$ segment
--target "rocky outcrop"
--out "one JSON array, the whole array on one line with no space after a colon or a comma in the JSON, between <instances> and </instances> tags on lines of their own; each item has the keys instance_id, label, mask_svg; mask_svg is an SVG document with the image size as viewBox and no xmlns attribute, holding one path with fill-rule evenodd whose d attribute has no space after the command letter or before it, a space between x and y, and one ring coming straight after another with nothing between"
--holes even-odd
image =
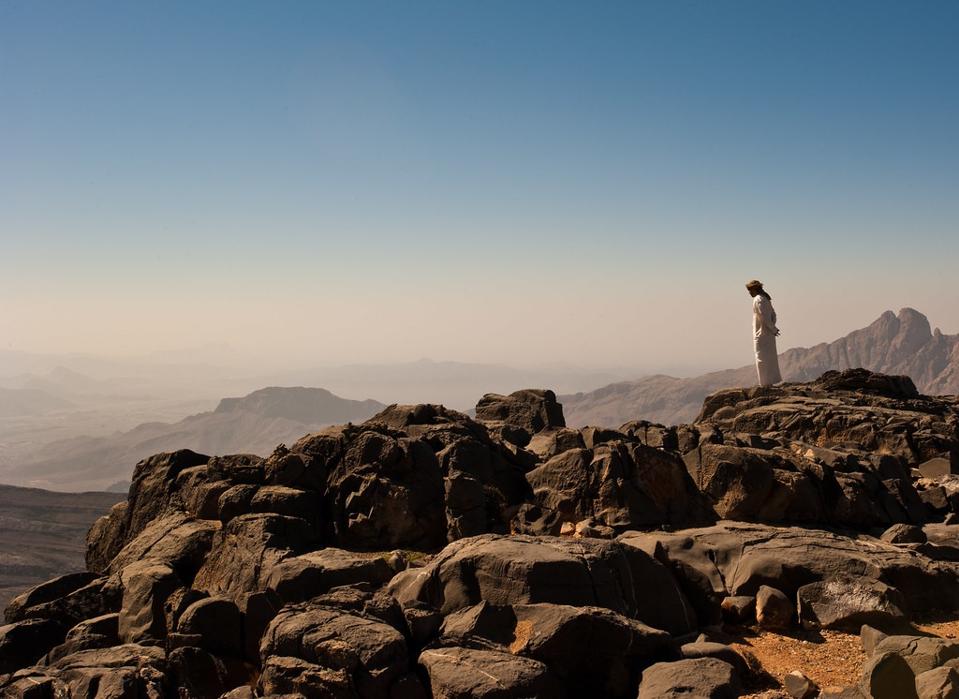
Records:
<instances>
[{"instance_id":1,"label":"rocky outcrop","mask_svg":"<svg viewBox=\"0 0 959 699\"><path fill-rule=\"evenodd\" d=\"M96 523L89 534L88 572L68 574L27 591L9 605L0 635L0 693L16 697L333 697L398 699L428 697L604 697L735 696L758 675L753 663L724 642L721 625L756 625L786 633L872 624L888 630L918 613L959 609L959 527L953 505L959 498L951 473L957 442L955 405L949 400L923 397L907 379L844 371L807 384L721 392L707 400L698 423L669 427L637 419L619 428L566 429L556 397L546 390L483 397L475 419L437 405L390 406L366 422L322 430L269 454L208 457L188 451L156 455L137 464L129 498ZM928 693L951 685L952 646L877 633L860 690L903 685Z\"/></svg>"}]
</instances>

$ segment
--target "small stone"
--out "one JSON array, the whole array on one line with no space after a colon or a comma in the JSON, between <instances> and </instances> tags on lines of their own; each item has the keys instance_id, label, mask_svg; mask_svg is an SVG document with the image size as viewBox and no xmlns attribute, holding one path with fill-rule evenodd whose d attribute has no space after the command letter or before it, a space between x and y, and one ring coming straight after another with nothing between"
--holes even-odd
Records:
<instances>
[{"instance_id":1,"label":"small stone","mask_svg":"<svg viewBox=\"0 0 959 699\"><path fill-rule=\"evenodd\" d=\"M784 686L789 695L795 699L809 699L817 694L818 688L814 682L807 677L799 670L795 670L786 675L784 679Z\"/></svg>"},{"instance_id":2,"label":"small stone","mask_svg":"<svg viewBox=\"0 0 959 699\"><path fill-rule=\"evenodd\" d=\"M727 623L734 624L747 624L751 622L755 619L756 607L756 598L752 596L731 596L723 599L721 605L723 618Z\"/></svg>"},{"instance_id":3,"label":"small stone","mask_svg":"<svg viewBox=\"0 0 959 699\"><path fill-rule=\"evenodd\" d=\"M787 629L791 626L794 610L793 605L783 592L777 589L764 585L759 590L756 597L756 616L758 625L762 628L769 629Z\"/></svg>"}]
</instances>

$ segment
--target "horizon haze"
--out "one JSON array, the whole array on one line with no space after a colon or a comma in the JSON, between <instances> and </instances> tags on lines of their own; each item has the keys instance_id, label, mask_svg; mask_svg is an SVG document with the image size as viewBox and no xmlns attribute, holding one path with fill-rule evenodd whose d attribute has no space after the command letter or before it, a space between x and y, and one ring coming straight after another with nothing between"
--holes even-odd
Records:
<instances>
[{"instance_id":1,"label":"horizon haze","mask_svg":"<svg viewBox=\"0 0 959 699\"><path fill-rule=\"evenodd\" d=\"M588 371L687 374L747 363L752 355L745 279L761 277L774 297L785 346L809 346L865 325L887 308L920 307L948 333L959 332L959 297L954 272L959 246L959 86L958 5L942 2L765 3L607 3L597 7L568 3L323 3L140 4L7 2L0 5L0 153L0 349L30 353L170 357L263 368L445 361L530 367L568 364Z\"/></svg>"}]
</instances>

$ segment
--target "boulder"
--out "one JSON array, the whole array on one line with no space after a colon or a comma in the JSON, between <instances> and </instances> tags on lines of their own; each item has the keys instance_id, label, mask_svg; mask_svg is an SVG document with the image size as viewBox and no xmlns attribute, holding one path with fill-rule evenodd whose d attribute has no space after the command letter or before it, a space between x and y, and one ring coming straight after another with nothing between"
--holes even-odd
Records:
<instances>
[{"instance_id":1,"label":"boulder","mask_svg":"<svg viewBox=\"0 0 959 699\"><path fill-rule=\"evenodd\" d=\"M917 699L959 699L959 672L953 667L943 666L920 674L915 678Z\"/></svg>"},{"instance_id":2,"label":"boulder","mask_svg":"<svg viewBox=\"0 0 959 699\"><path fill-rule=\"evenodd\" d=\"M558 699L567 696L561 684L550 672L546 665L535 660L498 651L473 649L453 646L424 650L418 658L427 675L432 696L438 699L524 699L530 697L545 699Z\"/></svg>"},{"instance_id":3,"label":"boulder","mask_svg":"<svg viewBox=\"0 0 959 699\"><path fill-rule=\"evenodd\" d=\"M40 584L14 598L5 609L4 617L8 624L34 616L30 614L30 610L46 605L68 595L85 586L97 578L96 574L88 572L78 572L64 575Z\"/></svg>"},{"instance_id":4,"label":"boulder","mask_svg":"<svg viewBox=\"0 0 959 699\"><path fill-rule=\"evenodd\" d=\"M330 519L331 541L346 548L361 550L387 550L397 548L410 548L424 550L441 547L447 540L443 476L434 453L426 441L403 436L397 437L373 431L364 431L350 439L343 456L331 470L326 491L326 510Z\"/></svg>"},{"instance_id":5,"label":"boulder","mask_svg":"<svg viewBox=\"0 0 959 699\"><path fill-rule=\"evenodd\" d=\"M335 587L357 583L369 583L376 586L383 585L393 577L393 571L382 556L350 552L334 548L327 548L285 559L273 567L266 584L268 588L274 590L284 602L301 602L326 592Z\"/></svg>"},{"instance_id":6,"label":"boulder","mask_svg":"<svg viewBox=\"0 0 959 699\"><path fill-rule=\"evenodd\" d=\"M656 558L670 566L704 623L714 623L719 617L718 604L728 595L754 595L761 585L770 585L793 597L802 585L829 579L851 577L877 580L897 589L908 600L911 613L948 609L959 610L959 579L955 565L932 560L902 547L866 537L850 537L829 531L795 527L783 527L727 521L712 527L674 532L626 532L617 541L659 553Z\"/></svg>"},{"instance_id":7,"label":"boulder","mask_svg":"<svg viewBox=\"0 0 959 699\"><path fill-rule=\"evenodd\" d=\"M699 699L733 699L740 694L741 684L734 668L726 662L713 658L698 658L656 663L643 672L637 699L677 699L691 697Z\"/></svg>"},{"instance_id":8,"label":"boulder","mask_svg":"<svg viewBox=\"0 0 959 699\"><path fill-rule=\"evenodd\" d=\"M813 681L800 671L796 670L785 675L783 683L784 687L789 695L795 699L811 699L819 694L819 688Z\"/></svg>"},{"instance_id":9,"label":"boulder","mask_svg":"<svg viewBox=\"0 0 959 699\"><path fill-rule=\"evenodd\" d=\"M66 629L59 622L48 619L27 619L0 627L0 674L10 673L35 663L54 647L63 641Z\"/></svg>"},{"instance_id":10,"label":"boulder","mask_svg":"<svg viewBox=\"0 0 959 699\"><path fill-rule=\"evenodd\" d=\"M244 654L243 641L244 623L240 612L234 601L221 597L208 597L197 601L187 607L178 620L177 631L182 634L194 635L200 638L199 647L206 651L215 655L236 658L242 658Z\"/></svg>"},{"instance_id":11,"label":"boulder","mask_svg":"<svg viewBox=\"0 0 959 699\"><path fill-rule=\"evenodd\" d=\"M540 459L547 460L570 449L585 448L585 443L582 435L579 431L566 428L549 428L535 434L526 446L527 450L537 455Z\"/></svg>"},{"instance_id":12,"label":"boulder","mask_svg":"<svg viewBox=\"0 0 959 699\"><path fill-rule=\"evenodd\" d=\"M798 612L800 623L807 629L825 628L846 630L853 632L865 624L882 627L906 620L905 601L899 591L879 581L859 578L838 578L808 584L800 587L797 593Z\"/></svg>"},{"instance_id":13,"label":"boulder","mask_svg":"<svg viewBox=\"0 0 959 699\"><path fill-rule=\"evenodd\" d=\"M148 524L118 552L107 568L107 573L116 574L132 563L148 559L170 566L186 582L190 582L203 563L219 527L215 522L194 519L184 513L174 513L160 518Z\"/></svg>"},{"instance_id":14,"label":"boulder","mask_svg":"<svg viewBox=\"0 0 959 699\"><path fill-rule=\"evenodd\" d=\"M44 670L45 676L52 678L51 686L58 692L55 696L83 697L95 697L99 699L126 699L130 697L167 697L171 690L166 674L167 667L163 650L159 647L125 644L109 648L80 651L61 658Z\"/></svg>"},{"instance_id":15,"label":"boulder","mask_svg":"<svg viewBox=\"0 0 959 699\"><path fill-rule=\"evenodd\" d=\"M695 615L669 571L642 550L614 542L590 539L571 540L553 537L483 535L451 543L423 567L401 572L390 581L389 590L405 607L414 602L421 602L446 614L484 601L499 606L545 602L575 606L595 606L604 607L672 633L686 633L696 626Z\"/></svg>"},{"instance_id":16,"label":"boulder","mask_svg":"<svg viewBox=\"0 0 959 699\"><path fill-rule=\"evenodd\" d=\"M945 664L949 661L959 657L959 641L955 640L921 636L897 635L891 635L878 642L874 648L873 657L891 653L896 655L906 663L915 676Z\"/></svg>"},{"instance_id":17,"label":"boulder","mask_svg":"<svg viewBox=\"0 0 959 699\"><path fill-rule=\"evenodd\" d=\"M756 596L756 617L758 626L764 629L779 630L788 629L792 624L795 609L787 596L779 590L769 586L763 585L759 589Z\"/></svg>"},{"instance_id":18,"label":"boulder","mask_svg":"<svg viewBox=\"0 0 959 699\"><path fill-rule=\"evenodd\" d=\"M95 523L87 537L87 566L90 571L103 573L116 554L131 540L136 537L153 521L174 511L184 509L182 501L179 496L178 477L187 470L206 465L210 457L187 450L180 450L175 452L157 454L141 461L135 467L127 502L114 507L109 514Z\"/></svg>"},{"instance_id":19,"label":"boulder","mask_svg":"<svg viewBox=\"0 0 959 699\"><path fill-rule=\"evenodd\" d=\"M715 522L715 515L690 478L682 461L674 454L635 443L610 442L601 444L593 449L570 449L552 458L526 475L533 488L535 502L550 524L566 522L575 523L588 518L618 531L633 528L667 525L680 528Z\"/></svg>"},{"instance_id":20,"label":"boulder","mask_svg":"<svg viewBox=\"0 0 959 699\"><path fill-rule=\"evenodd\" d=\"M476 405L476 417L478 421L499 422L526 430L531 436L546 428L561 428L566 426L561 405L557 402L555 394L552 390L527 389L514 392L507 396L492 393L484 395Z\"/></svg>"},{"instance_id":21,"label":"boulder","mask_svg":"<svg viewBox=\"0 0 959 699\"><path fill-rule=\"evenodd\" d=\"M309 699L354 699L358 696L352 685L348 671L342 669L336 670L322 667L295 657L283 656L270 656L263 661L262 670L257 686L259 696L270 697L279 697L284 696Z\"/></svg>"},{"instance_id":22,"label":"boulder","mask_svg":"<svg viewBox=\"0 0 959 699\"><path fill-rule=\"evenodd\" d=\"M860 632L861 645L864 652L867 656L871 656L879 642L888 637L887 634L879 630L868 625L862 625Z\"/></svg>"},{"instance_id":23,"label":"boulder","mask_svg":"<svg viewBox=\"0 0 959 699\"><path fill-rule=\"evenodd\" d=\"M170 566L149 559L129 564L119 574L123 590L122 603L118 620L118 637L123 644L160 645L167 634L166 617L164 606L167 598L183 584Z\"/></svg>"},{"instance_id":24,"label":"boulder","mask_svg":"<svg viewBox=\"0 0 959 699\"><path fill-rule=\"evenodd\" d=\"M250 681L250 673L242 663L234 658L226 658L218 657L200 648L187 646L172 650L168 657L169 676L180 695L198 699L217 699L227 692Z\"/></svg>"},{"instance_id":25,"label":"boulder","mask_svg":"<svg viewBox=\"0 0 959 699\"><path fill-rule=\"evenodd\" d=\"M250 454L234 454L236 455L216 456L211 458L207 464L207 473L211 480L227 481L234 484L240 484L259 485L263 483L265 478L264 459L258 456Z\"/></svg>"},{"instance_id":26,"label":"boulder","mask_svg":"<svg viewBox=\"0 0 959 699\"><path fill-rule=\"evenodd\" d=\"M723 619L727 622L733 624L748 624L755 620L756 598L753 596L729 596L722 599L721 606Z\"/></svg>"},{"instance_id":27,"label":"boulder","mask_svg":"<svg viewBox=\"0 0 959 699\"><path fill-rule=\"evenodd\" d=\"M925 543L927 539L922 527L915 525L901 523L893 525L889 528L881 535L880 539L888 543L899 544Z\"/></svg>"},{"instance_id":28,"label":"boulder","mask_svg":"<svg viewBox=\"0 0 959 699\"><path fill-rule=\"evenodd\" d=\"M51 664L63 657L81 651L109 647L120 644L119 637L119 613L110 613L81 622L68 631L63 643L51 650L46 659L46 664Z\"/></svg>"},{"instance_id":29,"label":"boulder","mask_svg":"<svg viewBox=\"0 0 959 699\"><path fill-rule=\"evenodd\" d=\"M725 644L712 641L699 640L694 642L683 644L680 648L680 654L684 659L713 658L723 661L732 666L740 678L745 677L749 670L746 660L733 648Z\"/></svg>"},{"instance_id":30,"label":"boulder","mask_svg":"<svg viewBox=\"0 0 959 699\"><path fill-rule=\"evenodd\" d=\"M32 589L14 599L6 610L7 621L12 622L32 618L41 618L57 620L67 629L85 619L116 611L120 609L120 589L105 578L91 578L88 574L66 576L70 581L57 578ZM90 581L78 587L75 586L85 580Z\"/></svg>"},{"instance_id":31,"label":"boulder","mask_svg":"<svg viewBox=\"0 0 959 699\"><path fill-rule=\"evenodd\" d=\"M671 640L668 634L604 608L596 607L578 607L556 604L529 604L498 607L484 602L450 614L443 623L441 645L474 646L477 638L497 644L499 649L541 661L547 665L573 696L598 692L606 696L624 696L635 683L636 670L642 661L668 652Z\"/></svg>"},{"instance_id":32,"label":"boulder","mask_svg":"<svg viewBox=\"0 0 959 699\"><path fill-rule=\"evenodd\" d=\"M211 551L193 581L193 588L218 596L225 596L237 601L243 594L264 590L275 566L281 561L307 549L315 540L315 533L310 524L299 518L265 513L252 513L235 517L215 535Z\"/></svg>"},{"instance_id":33,"label":"boulder","mask_svg":"<svg viewBox=\"0 0 959 699\"><path fill-rule=\"evenodd\" d=\"M877 650L867 662L862 672L860 687L864 694L871 699L917 699L915 676L909 665L903 657L895 652L885 652Z\"/></svg>"},{"instance_id":34,"label":"boulder","mask_svg":"<svg viewBox=\"0 0 959 699\"><path fill-rule=\"evenodd\" d=\"M265 669L275 657L296 658L318 668L320 675L323 671L335 673L335 685L352 688L359 696L387 697L393 684L408 672L408 658L406 642L401 632L380 620L357 613L348 613L336 608L314 603L286 605L268 626L261 643L261 663ZM278 669L271 680L271 691L281 693L298 691L299 682L282 680Z\"/></svg>"}]
</instances>

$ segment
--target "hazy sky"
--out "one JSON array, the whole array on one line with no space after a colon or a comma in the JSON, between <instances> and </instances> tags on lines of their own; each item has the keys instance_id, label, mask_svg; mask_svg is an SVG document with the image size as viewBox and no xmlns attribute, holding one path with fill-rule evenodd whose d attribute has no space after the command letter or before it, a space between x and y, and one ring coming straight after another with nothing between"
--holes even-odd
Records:
<instances>
[{"instance_id":1,"label":"hazy sky","mask_svg":"<svg viewBox=\"0 0 959 699\"><path fill-rule=\"evenodd\" d=\"M766 280L782 320L782 347L826 341L867 323L889 307L916 306L947 332L959 332L959 2L515 2L68 2L0 1L0 347L30 351L134 354L221 342L266 360L326 362L432 359L641 367L722 367L750 362L750 304L742 283L753 276Z\"/></svg>"}]
</instances>

